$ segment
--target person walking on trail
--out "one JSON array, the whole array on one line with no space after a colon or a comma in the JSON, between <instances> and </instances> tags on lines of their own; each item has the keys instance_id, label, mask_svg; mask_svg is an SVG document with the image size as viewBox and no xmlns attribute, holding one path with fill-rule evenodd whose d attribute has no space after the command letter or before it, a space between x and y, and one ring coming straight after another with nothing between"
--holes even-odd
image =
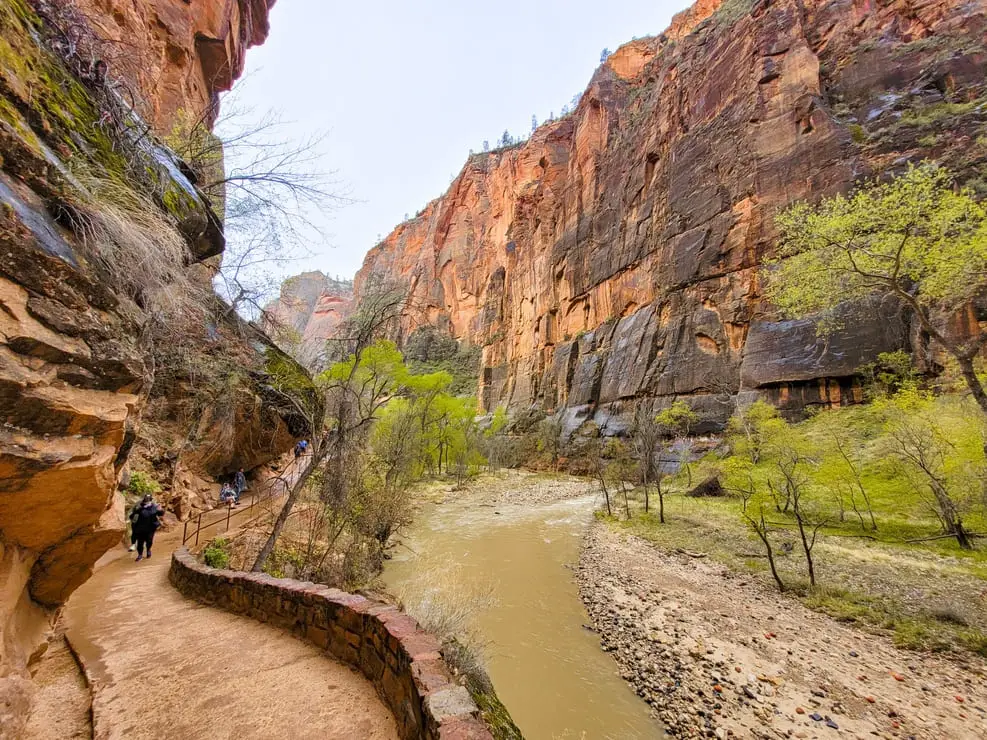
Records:
<instances>
[{"instance_id":1,"label":"person walking on trail","mask_svg":"<svg viewBox=\"0 0 987 740\"><path fill-rule=\"evenodd\" d=\"M133 530L136 536L137 557L136 561L142 560L145 556L150 559L154 535L160 526L164 511L153 499L152 494L146 494L136 508L136 518L133 522Z\"/></svg>"},{"instance_id":2,"label":"person walking on trail","mask_svg":"<svg viewBox=\"0 0 987 740\"><path fill-rule=\"evenodd\" d=\"M130 547L128 548L128 552L133 552L136 550L137 542L137 535L136 524L140 507L142 502L140 501L134 504L128 515L128 519L131 525L130 530Z\"/></svg>"},{"instance_id":3,"label":"person walking on trail","mask_svg":"<svg viewBox=\"0 0 987 740\"><path fill-rule=\"evenodd\" d=\"M308 441L303 439L297 443L294 449L294 456L296 460L302 456L306 452L308 445Z\"/></svg>"},{"instance_id":4,"label":"person walking on trail","mask_svg":"<svg viewBox=\"0 0 987 740\"><path fill-rule=\"evenodd\" d=\"M236 502L239 503L240 495L247 489L247 485L244 470L241 466L238 470L234 477L234 482L233 486L236 497Z\"/></svg>"}]
</instances>

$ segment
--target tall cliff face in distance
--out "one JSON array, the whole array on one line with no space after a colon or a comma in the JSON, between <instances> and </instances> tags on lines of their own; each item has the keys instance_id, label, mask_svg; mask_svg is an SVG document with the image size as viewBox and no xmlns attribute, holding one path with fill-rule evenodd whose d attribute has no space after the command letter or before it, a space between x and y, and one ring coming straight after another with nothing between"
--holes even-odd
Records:
<instances>
[{"instance_id":1,"label":"tall cliff face in distance","mask_svg":"<svg viewBox=\"0 0 987 740\"><path fill-rule=\"evenodd\" d=\"M181 0L83 2L78 8L64 0L1 0L0 5L0 267L0 737L16 737L31 698L30 668L45 650L46 637L60 606L88 576L99 557L123 538L123 499L115 490L132 444L153 373L147 362L146 329L150 311L135 286L153 276L183 273L187 265L221 253L224 243L217 216L186 175L176 158L133 118L126 95L118 94L114 66L95 65L84 49L102 48L92 30L117 24L129 48L155 55L162 49L185 49L160 55L130 82L157 113L163 134L177 109L202 113L221 84L195 43L209 34L202 18L210 17L223 40L231 75L239 69L247 43L261 39L267 5L259 2L185 2Z\"/></svg>"},{"instance_id":2,"label":"tall cliff face in distance","mask_svg":"<svg viewBox=\"0 0 987 740\"><path fill-rule=\"evenodd\" d=\"M356 280L356 299L372 274L403 282L424 311L408 317L405 329L424 321L450 326L455 337L484 347L480 397L482 408L535 406L565 414L571 427L590 417L618 432L634 399L684 397L715 421L730 412L726 394L760 394L782 405L837 403L856 392L851 381L855 369L883 351L914 346L909 320L879 306L853 309L845 330L822 342L810 321L779 321L761 297L756 269L773 250L775 214L789 203L844 191L854 180L930 156L949 165L964 179L987 191L975 175L987 156L985 78L985 0L703 0L677 17L667 33L619 48L597 71L573 114L542 126L522 145L472 156L446 193L371 249Z\"/></svg>"},{"instance_id":3,"label":"tall cliff face in distance","mask_svg":"<svg viewBox=\"0 0 987 740\"><path fill-rule=\"evenodd\" d=\"M264 329L301 362L312 369L318 367L324 354L326 338L331 336L340 323L348 317L353 303L353 284L349 281L333 279L318 271L311 271L290 278L282 284L279 297L266 306L263 319Z\"/></svg>"}]
</instances>

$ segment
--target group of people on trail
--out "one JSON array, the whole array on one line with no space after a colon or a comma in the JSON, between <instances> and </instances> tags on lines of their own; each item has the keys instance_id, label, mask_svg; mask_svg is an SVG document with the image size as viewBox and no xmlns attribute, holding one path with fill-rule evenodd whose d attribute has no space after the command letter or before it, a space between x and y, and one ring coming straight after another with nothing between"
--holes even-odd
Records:
<instances>
[{"instance_id":1,"label":"group of people on trail","mask_svg":"<svg viewBox=\"0 0 987 740\"><path fill-rule=\"evenodd\" d=\"M160 526L164 513L162 507L155 502L151 494L146 494L132 509L129 517L131 525L131 541L130 552L137 551L137 561L151 557L153 541L155 533Z\"/></svg>"},{"instance_id":2,"label":"group of people on trail","mask_svg":"<svg viewBox=\"0 0 987 740\"><path fill-rule=\"evenodd\" d=\"M222 486L220 493L220 503L237 506L242 494L247 488L245 474L242 466L235 474L232 481L225 482Z\"/></svg>"},{"instance_id":3,"label":"group of people on trail","mask_svg":"<svg viewBox=\"0 0 987 740\"><path fill-rule=\"evenodd\" d=\"M151 494L145 494L132 508L128 517L131 527L131 543L128 552L137 551L137 561L151 557L154 534L160 528L165 511L156 501ZM238 507L241 495L248 489L244 470L241 466L231 480L223 483L219 496L220 503ZM308 440L301 440L295 445L294 454L296 460L306 453L309 445Z\"/></svg>"}]
</instances>

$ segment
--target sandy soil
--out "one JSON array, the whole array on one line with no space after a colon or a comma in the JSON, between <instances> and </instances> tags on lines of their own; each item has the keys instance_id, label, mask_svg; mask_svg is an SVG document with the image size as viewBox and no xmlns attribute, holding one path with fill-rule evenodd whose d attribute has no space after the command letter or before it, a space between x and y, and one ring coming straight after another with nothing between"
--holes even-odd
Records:
<instances>
[{"instance_id":1,"label":"sandy soil","mask_svg":"<svg viewBox=\"0 0 987 740\"><path fill-rule=\"evenodd\" d=\"M578 572L581 594L604 646L617 660L622 674L655 709L674 737L804 738L926 738L958 740L987 738L987 663L974 657L953 660L896 649L889 640L849 628L715 562L660 550L641 539L613 531L604 523L595 523L587 537Z\"/></svg>"},{"instance_id":2,"label":"sandy soil","mask_svg":"<svg viewBox=\"0 0 987 740\"><path fill-rule=\"evenodd\" d=\"M91 704L90 692L82 672L63 637L59 637L51 641L33 679L38 688L23 736L25 740L62 740L92 738L92 728L90 712Z\"/></svg>"},{"instance_id":3,"label":"sandy soil","mask_svg":"<svg viewBox=\"0 0 987 740\"><path fill-rule=\"evenodd\" d=\"M482 506L513 505L538 505L598 494L599 486L595 482L572 476L534 473L522 470L504 469L499 471L482 474L461 489L445 482L434 483L419 492L423 499L438 503L455 500L471 500Z\"/></svg>"},{"instance_id":4,"label":"sandy soil","mask_svg":"<svg viewBox=\"0 0 987 740\"><path fill-rule=\"evenodd\" d=\"M385 740L398 737L394 720L366 679L311 645L264 624L184 599L166 580L171 553L180 540L180 534L162 537L155 543L153 559L137 563L121 549L111 554L92 578L71 597L66 609L67 635L83 663L93 691L94 736L98 738L213 740L224 738L319 738Z\"/></svg>"}]
</instances>

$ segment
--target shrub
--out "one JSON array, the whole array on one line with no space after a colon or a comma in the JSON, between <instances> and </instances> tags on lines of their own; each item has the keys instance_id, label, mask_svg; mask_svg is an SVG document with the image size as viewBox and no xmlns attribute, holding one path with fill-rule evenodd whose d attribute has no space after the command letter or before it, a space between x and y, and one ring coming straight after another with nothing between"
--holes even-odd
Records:
<instances>
[{"instance_id":1,"label":"shrub","mask_svg":"<svg viewBox=\"0 0 987 740\"><path fill-rule=\"evenodd\" d=\"M213 568L224 569L229 565L230 559L230 542L224 538L217 538L208 544L203 553L203 559L206 565Z\"/></svg>"},{"instance_id":2,"label":"shrub","mask_svg":"<svg viewBox=\"0 0 987 740\"><path fill-rule=\"evenodd\" d=\"M160 484L147 473L140 471L134 471L130 476L128 488L128 492L138 497L142 497L147 494L156 494L160 492L161 488Z\"/></svg>"}]
</instances>

